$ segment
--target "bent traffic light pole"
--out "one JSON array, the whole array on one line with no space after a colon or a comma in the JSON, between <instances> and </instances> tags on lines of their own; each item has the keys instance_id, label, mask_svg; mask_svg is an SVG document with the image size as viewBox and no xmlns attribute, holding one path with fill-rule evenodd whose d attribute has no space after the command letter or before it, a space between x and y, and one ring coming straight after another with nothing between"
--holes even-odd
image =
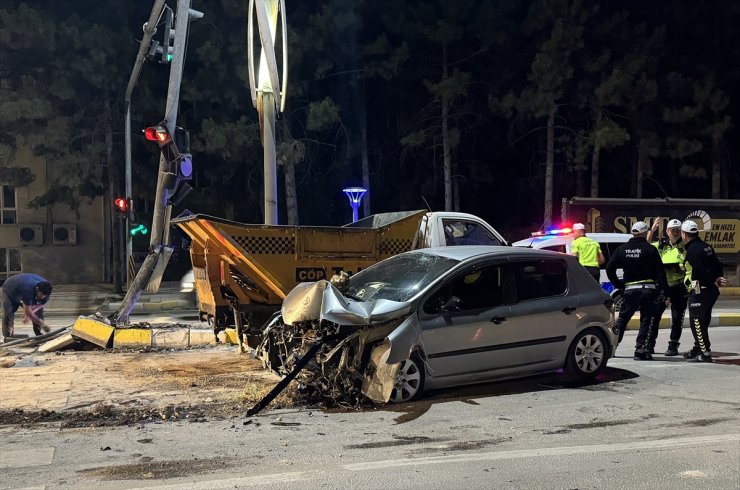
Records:
<instances>
[{"instance_id":1,"label":"bent traffic light pole","mask_svg":"<svg viewBox=\"0 0 740 490\"><path fill-rule=\"evenodd\" d=\"M168 190L165 186L165 174L169 171L167 158L160 151L160 158L156 192L151 230L149 252L141 267L129 287L120 307L111 319L116 324L124 324L128 322L129 315L141 292L149 282L155 269L163 270L172 252L164 243L165 232L169 225L167 208ZM175 33L173 59L170 66L170 73L165 115L166 124L170 135L175 135L181 81L184 62L191 0L178 0L175 21Z\"/></svg>"},{"instance_id":2,"label":"bent traffic light pole","mask_svg":"<svg viewBox=\"0 0 740 490\"><path fill-rule=\"evenodd\" d=\"M155 0L150 13L149 18L143 29L144 34L135 61L125 93L125 108L126 112L125 119L125 196L132 196L132 166L131 143L131 99L133 90L137 82L152 39L156 30L156 26L161 15L165 4L165 0ZM127 286L130 287L133 278L128 276L128 263L131 259L132 255L132 241L130 237L126 237L126 256ZM126 223L126 229L130 223Z\"/></svg>"}]
</instances>

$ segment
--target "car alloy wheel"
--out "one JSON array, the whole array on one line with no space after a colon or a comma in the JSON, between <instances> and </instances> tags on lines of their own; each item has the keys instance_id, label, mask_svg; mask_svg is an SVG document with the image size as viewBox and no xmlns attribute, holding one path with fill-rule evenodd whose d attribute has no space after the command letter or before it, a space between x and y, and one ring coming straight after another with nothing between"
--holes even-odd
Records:
<instances>
[{"instance_id":1,"label":"car alloy wheel","mask_svg":"<svg viewBox=\"0 0 740 490\"><path fill-rule=\"evenodd\" d=\"M389 401L395 403L407 402L412 400L419 396L423 388L423 373L421 359L417 354L413 354L410 358L403 361L396 375L394 387Z\"/></svg>"},{"instance_id":2,"label":"car alloy wheel","mask_svg":"<svg viewBox=\"0 0 740 490\"><path fill-rule=\"evenodd\" d=\"M595 376L602 370L605 365L607 360L606 345L603 335L594 330L587 330L579 334L574 341L569 350L568 359L566 366L568 372L582 378L590 378Z\"/></svg>"}]
</instances>

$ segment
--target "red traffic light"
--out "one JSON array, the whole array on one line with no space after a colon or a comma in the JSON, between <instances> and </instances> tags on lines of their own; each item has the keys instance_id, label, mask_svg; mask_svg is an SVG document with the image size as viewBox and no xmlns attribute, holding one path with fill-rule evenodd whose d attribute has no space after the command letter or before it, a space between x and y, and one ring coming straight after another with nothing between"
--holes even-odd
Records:
<instances>
[{"instance_id":1,"label":"red traffic light","mask_svg":"<svg viewBox=\"0 0 740 490\"><path fill-rule=\"evenodd\" d=\"M129 209L129 203L127 199L125 198L119 197L114 200L114 206L118 212L122 213L123 214L127 213Z\"/></svg>"},{"instance_id":2,"label":"red traffic light","mask_svg":"<svg viewBox=\"0 0 740 490\"><path fill-rule=\"evenodd\" d=\"M146 128L145 132L145 138L150 141L154 141L161 145L167 144L171 142L171 137L166 127L162 126L154 126Z\"/></svg>"}]
</instances>

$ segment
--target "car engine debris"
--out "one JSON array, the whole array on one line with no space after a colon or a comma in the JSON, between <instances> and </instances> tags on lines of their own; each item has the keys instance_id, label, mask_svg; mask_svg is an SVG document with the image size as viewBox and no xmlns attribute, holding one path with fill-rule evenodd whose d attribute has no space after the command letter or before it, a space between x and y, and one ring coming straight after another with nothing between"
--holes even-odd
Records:
<instances>
[{"instance_id":1,"label":"car engine debris","mask_svg":"<svg viewBox=\"0 0 740 490\"><path fill-rule=\"evenodd\" d=\"M418 335L398 335L404 345L394 350L388 338L396 329L408 332L409 328L398 328L410 322L406 317L410 311L409 304L382 299L364 302L348 300L328 281L300 284L285 298L281 312L272 319L264 330L262 342L256 350L257 357L270 369L283 376L294 376L299 385L299 392L309 403L323 403L331 406L364 404L368 402L385 403L390 399L401 360L409 355L412 343ZM401 359L389 362L392 352ZM297 366L303 370L294 374ZM304 359L308 354L313 358Z\"/></svg>"}]
</instances>

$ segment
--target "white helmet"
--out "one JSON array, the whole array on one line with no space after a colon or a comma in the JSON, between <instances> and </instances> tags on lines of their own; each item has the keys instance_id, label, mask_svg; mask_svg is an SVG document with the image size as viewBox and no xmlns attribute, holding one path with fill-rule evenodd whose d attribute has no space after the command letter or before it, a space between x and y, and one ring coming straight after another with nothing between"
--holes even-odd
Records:
<instances>
[{"instance_id":1,"label":"white helmet","mask_svg":"<svg viewBox=\"0 0 740 490\"><path fill-rule=\"evenodd\" d=\"M687 233L695 233L699 232L697 224L694 221L690 220L685 220L681 226L681 230Z\"/></svg>"},{"instance_id":2,"label":"white helmet","mask_svg":"<svg viewBox=\"0 0 740 490\"><path fill-rule=\"evenodd\" d=\"M680 220L676 219L671 219L667 224L666 229L681 228L682 223Z\"/></svg>"}]
</instances>

